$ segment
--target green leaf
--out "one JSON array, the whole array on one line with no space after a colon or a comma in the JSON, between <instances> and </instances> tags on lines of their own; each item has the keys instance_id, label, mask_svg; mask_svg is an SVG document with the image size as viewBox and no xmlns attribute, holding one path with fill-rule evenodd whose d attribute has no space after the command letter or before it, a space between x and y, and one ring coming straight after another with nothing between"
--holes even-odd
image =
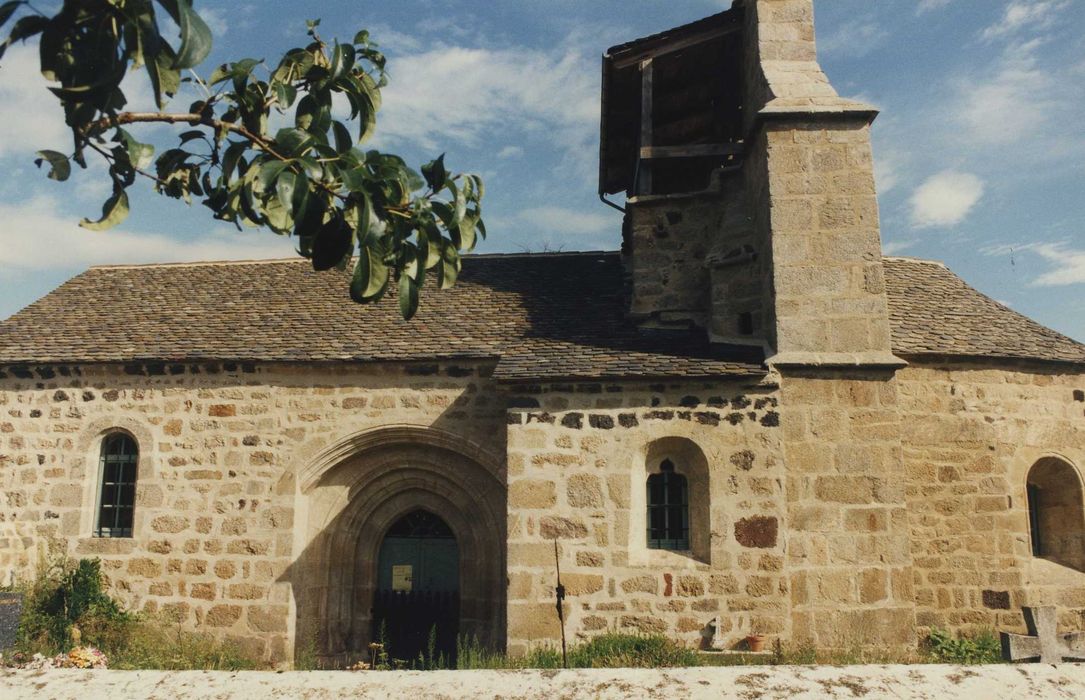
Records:
<instances>
[{"instance_id":1,"label":"green leaf","mask_svg":"<svg viewBox=\"0 0 1085 700\"><path fill-rule=\"evenodd\" d=\"M287 167L288 163L284 161L271 159L266 161L261 164L258 177L265 191L270 191L285 168Z\"/></svg>"},{"instance_id":2,"label":"green leaf","mask_svg":"<svg viewBox=\"0 0 1085 700\"><path fill-rule=\"evenodd\" d=\"M447 289L452 287L457 280L461 267L461 260L453 245L445 245L441 253L441 263L437 266L438 284L439 289Z\"/></svg>"},{"instance_id":3,"label":"green leaf","mask_svg":"<svg viewBox=\"0 0 1085 700\"><path fill-rule=\"evenodd\" d=\"M350 285L350 296L355 302L362 303L372 301L384 292L389 279L389 269L383 263L379 255L367 245L360 245Z\"/></svg>"},{"instance_id":4,"label":"green leaf","mask_svg":"<svg viewBox=\"0 0 1085 700\"><path fill-rule=\"evenodd\" d=\"M180 29L181 45L174 60L173 67L177 69L185 69L193 67L202 62L210 52L212 45L212 33L202 18L192 8L190 0L159 0L160 4L164 7L178 25Z\"/></svg>"},{"instance_id":5,"label":"green leaf","mask_svg":"<svg viewBox=\"0 0 1085 700\"><path fill-rule=\"evenodd\" d=\"M276 100L280 109L285 110L292 106L297 94L297 89L293 86L289 84L276 81L273 85L276 96Z\"/></svg>"},{"instance_id":6,"label":"green leaf","mask_svg":"<svg viewBox=\"0 0 1085 700\"><path fill-rule=\"evenodd\" d=\"M346 127L338 120L332 121L332 128L336 152L340 154L344 153L352 148L352 142L350 134Z\"/></svg>"},{"instance_id":7,"label":"green leaf","mask_svg":"<svg viewBox=\"0 0 1085 700\"><path fill-rule=\"evenodd\" d=\"M112 228L126 219L129 212L129 204L126 189L115 189L114 193L103 205L101 218L96 221L85 218L80 221L80 226L91 230L100 231Z\"/></svg>"},{"instance_id":8,"label":"green leaf","mask_svg":"<svg viewBox=\"0 0 1085 700\"><path fill-rule=\"evenodd\" d=\"M154 93L157 106L162 110L167 103L166 96L171 97L176 94L180 86L180 72L173 66L174 56L172 49L167 45L163 44L153 60L147 62L146 66Z\"/></svg>"},{"instance_id":9,"label":"green leaf","mask_svg":"<svg viewBox=\"0 0 1085 700\"><path fill-rule=\"evenodd\" d=\"M399 281L398 290L400 313L405 320L410 320L415 314L418 308L419 296L418 286L414 279L408 274L401 274Z\"/></svg>"},{"instance_id":10,"label":"green leaf","mask_svg":"<svg viewBox=\"0 0 1085 700\"><path fill-rule=\"evenodd\" d=\"M317 233L312 250L312 262L314 270L319 271L327 270L339 264L345 257L349 256L353 248L353 231L340 216L334 216L323 225Z\"/></svg>"},{"instance_id":11,"label":"green leaf","mask_svg":"<svg viewBox=\"0 0 1085 700\"><path fill-rule=\"evenodd\" d=\"M228 181L237 165L239 160L248 147L248 142L236 142L230 141L225 151L221 162L222 174L224 183Z\"/></svg>"},{"instance_id":12,"label":"green leaf","mask_svg":"<svg viewBox=\"0 0 1085 700\"><path fill-rule=\"evenodd\" d=\"M122 143L127 151L129 159L133 167L140 169L146 168L152 161L154 154L154 146L150 144L145 144L138 141L128 132L121 128L117 128L117 134L113 141ZM182 142L186 141L182 134ZM202 135L199 131L195 133Z\"/></svg>"},{"instance_id":13,"label":"green leaf","mask_svg":"<svg viewBox=\"0 0 1085 700\"><path fill-rule=\"evenodd\" d=\"M459 224L459 244L458 246L461 250L470 251L475 247L476 240L475 233L475 220L469 216L462 219Z\"/></svg>"},{"instance_id":14,"label":"green leaf","mask_svg":"<svg viewBox=\"0 0 1085 700\"><path fill-rule=\"evenodd\" d=\"M19 5L24 4L25 0L13 0L0 5L0 26L2 26L12 15L18 7Z\"/></svg>"},{"instance_id":15,"label":"green leaf","mask_svg":"<svg viewBox=\"0 0 1085 700\"><path fill-rule=\"evenodd\" d=\"M297 157L303 155L311 146L313 142L313 138L311 134L303 130L295 128L283 128L276 133L275 142L278 148L276 149L283 155L291 157Z\"/></svg>"},{"instance_id":16,"label":"green leaf","mask_svg":"<svg viewBox=\"0 0 1085 700\"><path fill-rule=\"evenodd\" d=\"M56 151L48 150L42 150L36 153L41 157L34 160L35 164L40 168L44 161L48 161L51 167L46 177L59 181L65 181L70 177L71 167L68 157L63 154Z\"/></svg>"},{"instance_id":17,"label":"green leaf","mask_svg":"<svg viewBox=\"0 0 1085 700\"><path fill-rule=\"evenodd\" d=\"M280 173L275 183L276 193L282 206L290 212L293 208L293 202L295 194L295 188L297 176L294 172L287 170Z\"/></svg>"},{"instance_id":18,"label":"green leaf","mask_svg":"<svg viewBox=\"0 0 1085 700\"><path fill-rule=\"evenodd\" d=\"M333 48L332 54L329 81L334 81L350 71L354 64L355 58L355 54L354 47L349 44L340 44L336 41Z\"/></svg>"},{"instance_id":19,"label":"green leaf","mask_svg":"<svg viewBox=\"0 0 1085 700\"><path fill-rule=\"evenodd\" d=\"M423 177L434 193L439 192L445 185L448 174L444 164L444 160L445 154L442 153L438 158L423 165L421 169Z\"/></svg>"},{"instance_id":20,"label":"green leaf","mask_svg":"<svg viewBox=\"0 0 1085 700\"><path fill-rule=\"evenodd\" d=\"M212 86L227 80L232 76L232 67L228 64L224 63L215 68L212 73L209 80L209 85Z\"/></svg>"}]
</instances>

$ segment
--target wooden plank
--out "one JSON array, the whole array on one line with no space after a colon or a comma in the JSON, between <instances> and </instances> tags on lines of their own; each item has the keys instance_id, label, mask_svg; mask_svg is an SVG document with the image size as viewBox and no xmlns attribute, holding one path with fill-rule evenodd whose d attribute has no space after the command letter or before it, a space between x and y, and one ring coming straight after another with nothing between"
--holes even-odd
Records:
<instances>
[{"instance_id":1,"label":"wooden plank","mask_svg":"<svg viewBox=\"0 0 1085 700\"><path fill-rule=\"evenodd\" d=\"M640 62L641 80L641 106L640 145L641 149L650 148L652 144L653 84L653 67L652 58ZM652 175L650 165L642 160L637 165L637 194L644 194L650 193L652 189Z\"/></svg>"},{"instance_id":2,"label":"wooden plank","mask_svg":"<svg viewBox=\"0 0 1085 700\"><path fill-rule=\"evenodd\" d=\"M743 146L739 144L701 144L685 146L641 146L638 156L643 160L670 158L685 158L724 155L737 155L743 153Z\"/></svg>"},{"instance_id":3,"label":"wooden plank","mask_svg":"<svg viewBox=\"0 0 1085 700\"><path fill-rule=\"evenodd\" d=\"M643 61L658 57L740 31L742 27L741 23L734 23L705 32L679 39L675 39L638 50L634 50L627 54L613 59L614 66L618 69L629 67Z\"/></svg>"}]
</instances>

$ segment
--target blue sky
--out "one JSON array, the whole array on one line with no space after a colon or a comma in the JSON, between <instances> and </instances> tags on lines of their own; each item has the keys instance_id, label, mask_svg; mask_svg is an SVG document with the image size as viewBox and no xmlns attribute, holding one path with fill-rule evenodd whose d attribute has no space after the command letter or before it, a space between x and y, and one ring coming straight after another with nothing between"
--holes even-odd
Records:
<instances>
[{"instance_id":1,"label":"blue sky","mask_svg":"<svg viewBox=\"0 0 1085 700\"><path fill-rule=\"evenodd\" d=\"M1085 335L1085 0L815 0L820 62L840 94L871 102L882 110L873 130L885 252L942 260L971 284L1005 304L1081 341ZM388 54L391 79L378 122L377 147L400 153L417 165L444 151L449 167L481 173L487 181L485 211L489 236L479 252L612 249L620 244L620 217L596 199L599 57L608 46L702 17L730 6L729 0L497 0L489 2L419 1L224 2L201 0L195 3L217 36L205 73L216 63L248 56L272 59L304 40L304 18L322 17L322 35L348 37L367 27ZM97 214L109 185L91 172L76 171L68 183L54 183L32 164L35 149L68 147L62 117L36 70L36 49L16 47L0 63L0 188L0 317L8 316L91 264L290 256L293 242L266 232L237 232L210 219L203 208L156 197L145 186L132 193L133 214L120 228L102 234L76 228L79 217ZM129 93L131 104L150 104L144 76L135 75ZM154 127L144 138L167 144L165 127Z\"/></svg>"}]
</instances>

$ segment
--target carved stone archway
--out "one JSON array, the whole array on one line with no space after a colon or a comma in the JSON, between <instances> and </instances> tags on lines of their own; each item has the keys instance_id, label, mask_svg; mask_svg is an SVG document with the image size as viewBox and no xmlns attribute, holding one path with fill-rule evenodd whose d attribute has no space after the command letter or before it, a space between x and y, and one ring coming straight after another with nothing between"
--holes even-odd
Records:
<instances>
[{"instance_id":1,"label":"carved stone archway","mask_svg":"<svg viewBox=\"0 0 1085 700\"><path fill-rule=\"evenodd\" d=\"M416 509L424 509L443 519L453 531L460 548L460 633L488 645L503 647L505 623L505 486L503 469L479 460L480 450L433 429L397 427L369 433L346 442L362 447L321 472L311 468L302 473L299 509L302 546L291 577L297 605L296 650L315 645L317 654L328 662L341 663L368 654L372 602L376 586L378 553L387 529L402 516Z\"/></svg>"}]
</instances>

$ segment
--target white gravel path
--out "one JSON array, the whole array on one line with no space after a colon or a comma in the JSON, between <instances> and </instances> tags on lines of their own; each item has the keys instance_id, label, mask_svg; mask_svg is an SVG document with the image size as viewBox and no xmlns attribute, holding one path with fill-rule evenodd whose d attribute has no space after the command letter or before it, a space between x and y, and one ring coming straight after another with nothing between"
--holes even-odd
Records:
<instances>
[{"instance_id":1,"label":"white gravel path","mask_svg":"<svg viewBox=\"0 0 1085 700\"><path fill-rule=\"evenodd\" d=\"M812 667L742 667L651 670L619 669L543 671L332 672L187 672L58 670L40 671L0 671L0 696L3 700L92 699L127 700L131 698L252 698L262 700L282 698L473 698L535 698L553 700L568 698L661 698L679 700L687 698L735 699L774 698L917 698L940 700L1064 698L1085 700L1085 664L1040 665L1027 664L964 667L943 665Z\"/></svg>"}]
</instances>

